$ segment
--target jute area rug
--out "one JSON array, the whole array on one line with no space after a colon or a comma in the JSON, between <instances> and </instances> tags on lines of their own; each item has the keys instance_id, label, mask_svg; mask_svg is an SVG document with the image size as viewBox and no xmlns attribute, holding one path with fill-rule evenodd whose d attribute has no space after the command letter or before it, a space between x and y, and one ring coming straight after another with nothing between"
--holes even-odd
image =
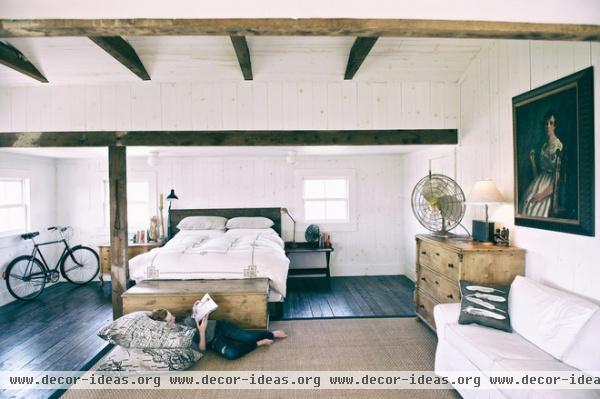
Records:
<instances>
[{"instance_id":1,"label":"jute area rug","mask_svg":"<svg viewBox=\"0 0 600 399\"><path fill-rule=\"evenodd\" d=\"M213 370L232 371L236 370L309 371L356 371L433 370L436 338L434 333L413 318L371 318L365 319L302 320L271 322L271 329L282 329L288 333L289 338L278 341L269 347L262 347L240 359L231 361L210 352L197 363L192 370ZM283 398L287 399L304 398L363 398L368 399L407 398L428 399L461 398L455 390L277 390L273 389L253 390L129 390L69 390L61 397L68 399L86 399L90 398L107 399L125 398L130 399L172 399L203 398L218 399Z\"/></svg>"}]
</instances>

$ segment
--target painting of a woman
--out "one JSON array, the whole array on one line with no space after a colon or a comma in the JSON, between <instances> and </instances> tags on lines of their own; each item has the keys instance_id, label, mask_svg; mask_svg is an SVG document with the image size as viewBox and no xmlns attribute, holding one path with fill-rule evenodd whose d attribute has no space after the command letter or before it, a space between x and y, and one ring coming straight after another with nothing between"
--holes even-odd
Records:
<instances>
[{"instance_id":1,"label":"painting of a woman","mask_svg":"<svg viewBox=\"0 0 600 399\"><path fill-rule=\"evenodd\" d=\"M543 121L543 125L546 136L546 140L537 155L535 149L531 149L529 153L529 158L534 178L528 187L524 197L521 213L526 216L543 217L549 217L558 212L560 208L560 198L559 194L561 179L562 165L563 147L562 143L556 134L557 124L556 116L554 111L548 111L545 115Z\"/></svg>"},{"instance_id":2,"label":"painting of a woman","mask_svg":"<svg viewBox=\"0 0 600 399\"><path fill-rule=\"evenodd\" d=\"M595 216L594 202L594 145L593 68L591 67L513 97L514 167L514 184L515 225L591 236L595 235L594 224Z\"/></svg>"}]
</instances>

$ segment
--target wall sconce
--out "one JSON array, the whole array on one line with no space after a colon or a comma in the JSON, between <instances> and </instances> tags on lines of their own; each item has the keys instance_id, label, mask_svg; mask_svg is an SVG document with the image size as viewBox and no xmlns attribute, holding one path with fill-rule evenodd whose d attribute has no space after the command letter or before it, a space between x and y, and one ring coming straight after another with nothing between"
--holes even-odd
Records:
<instances>
[{"instance_id":1,"label":"wall sconce","mask_svg":"<svg viewBox=\"0 0 600 399\"><path fill-rule=\"evenodd\" d=\"M169 194L166 198L166 199L169 203L168 214L168 239L172 238L172 231L170 221L170 213L173 201L177 200L179 199L177 195L175 194L174 189L171 189L170 193Z\"/></svg>"},{"instance_id":2,"label":"wall sconce","mask_svg":"<svg viewBox=\"0 0 600 399\"><path fill-rule=\"evenodd\" d=\"M488 204L500 203L504 201L502 194L499 191L495 183L491 180L485 180L476 182L468 198L467 204L481 204L485 205L485 221L477 220L473 220L472 229L473 240L485 242L494 242L494 222L489 222L488 215Z\"/></svg>"}]
</instances>

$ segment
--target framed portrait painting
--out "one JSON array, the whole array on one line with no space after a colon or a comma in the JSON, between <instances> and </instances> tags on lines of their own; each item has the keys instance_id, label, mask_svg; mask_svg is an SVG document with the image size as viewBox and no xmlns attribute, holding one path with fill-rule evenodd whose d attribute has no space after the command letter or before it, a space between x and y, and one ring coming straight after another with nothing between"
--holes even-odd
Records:
<instances>
[{"instance_id":1,"label":"framed portrait painting","mask_svg":"<svg viewBox=\"0 0 600 399\"><path fill-rule=\"evenodd\" d=\"M593 66L517 96L513 98L514 159L515 163L515 225L591 236L595 236L594 211L594 115Z\"/></svg>"}]
</instances>

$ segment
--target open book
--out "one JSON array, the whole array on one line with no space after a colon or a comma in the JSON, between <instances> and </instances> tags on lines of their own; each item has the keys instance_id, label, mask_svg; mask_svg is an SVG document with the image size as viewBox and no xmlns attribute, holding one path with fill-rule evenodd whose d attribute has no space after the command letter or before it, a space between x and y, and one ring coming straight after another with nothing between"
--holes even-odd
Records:
<instances>
[{"instance_id":1,"label":"open book","mask_svg":"<svg viewBox=\"0 0 600 399\"><path fill-rule=\"evenodd\" d=\"M207 292L202 299L195 302L193 306L192 316L197 322L201 321L204 317L212 312L218 308L218 306L210 296Z\"/></svg>"}]
</instances>

